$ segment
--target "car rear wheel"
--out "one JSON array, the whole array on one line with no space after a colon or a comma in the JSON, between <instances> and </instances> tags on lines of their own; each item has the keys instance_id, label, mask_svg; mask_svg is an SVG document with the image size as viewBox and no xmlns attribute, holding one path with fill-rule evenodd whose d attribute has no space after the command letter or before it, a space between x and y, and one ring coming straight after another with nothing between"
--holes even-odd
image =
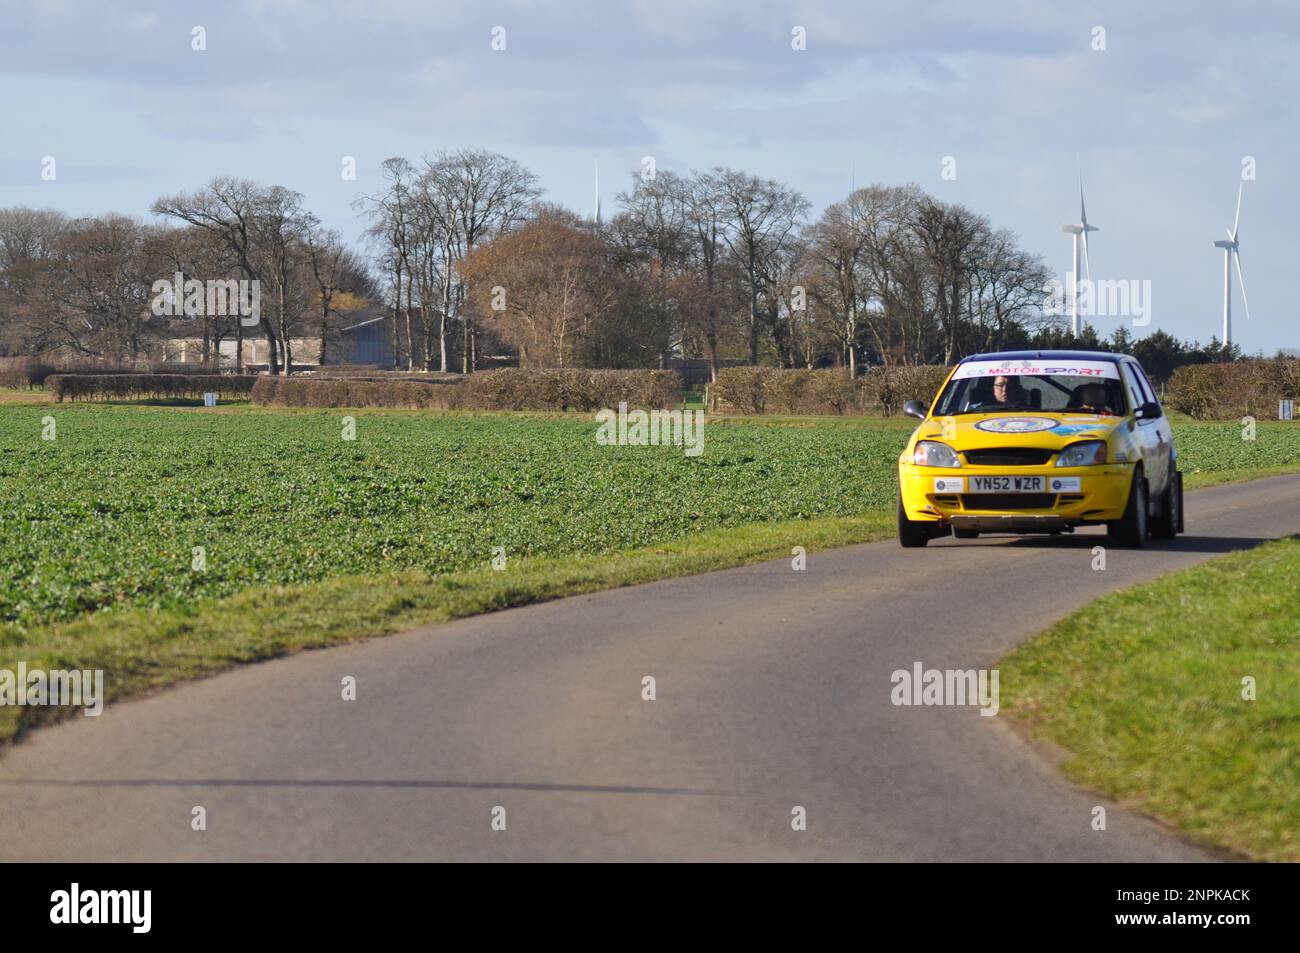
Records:
<instances>
[{"instance_id":1,"label":"car rear wheel","mask_svg":"<svg viewBox=\"0 0 1300 953\"><path fill-rule=\"evenodd\" d=\"M1135 472L1126 507L1121 519L1107 524L1110 536L1121 546L1136 548L1142 547L1145 543L1148 530L1148 494L1146 482L1141 471Z\"/></svg>"},{"instance_id":2,"label":"car rear wheel","mask_svg":"<svg viewBox=\"0 0 1300 953\"><path fill-rule=\"evenodd\" d=\"M1183 497L1182 474L1176 470L1171 473L1162 503L1162 514L1151 521L1151 532L1153 536L1163 538L1174 538L1178 533L1183 532Z\"/></svg>"},{"instance_id":3,"label":"car rear wheel","mask_svg":"<svg viewBox=\"0 0 1300 953\"><path fill-rule=\"evenodd\" d=\"M910 520L907 516L900 494L898 501L898 538L901 545L906 548L925 547L932 535L932 526L924 522Z\"/></svg>"}]
</instances>

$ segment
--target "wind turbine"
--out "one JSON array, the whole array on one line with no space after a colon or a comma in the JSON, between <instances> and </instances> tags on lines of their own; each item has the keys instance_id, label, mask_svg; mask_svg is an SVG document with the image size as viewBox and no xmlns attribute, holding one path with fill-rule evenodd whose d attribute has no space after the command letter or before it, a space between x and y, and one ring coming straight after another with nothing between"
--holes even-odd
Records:
<instances>
[{"instance_id":1,"label":"wind turbine","mask_svg":"<svg viewBox=\"0 0 1300 953\"><path fill-rule=\"evenodd\" d=\"M600 196L599 173L598 159L594 160L595 170L595 207L594 224L598 229L601 224L601 211Z\"/></svg>"},{"instance_id":2,"label":"wind turbine","mask_svg":"<svg viewBox=\"0 0 1300 953\"><path fill-rule=\"evenodd\" d=\"M1224 263L1223 316L1223 342L1226 349L1231 343L1231 290L1230 277L1232 261L1235 255L1237 273L1243 299L1243 306L1247 319L1249 319L1248 303L1240 259L1238 234L1242 195L1244 181L1239 186L1238 202L1233 226L1228 232L1228 239L1214 242L1215 247L1222 248L1225 254Z\"/></svg>"},{"instance_id":3,"label":"wind turbine","mask_svg":"<svg viewBox=\"0 0 1300 953\"><path fill-rule=\"evenodd\" d=\"M1080 239L1082 239L1082 251L1087 270L1088 280L1091 281L1090 258L1089 260L1087 232L1098 231L1098 227L1090 225L1087 220L1084 199L1081 172L1079 178L1080 204L1080 222L1062 226L1063 231L1072 235L1072 252L1073 270L1071 276L1071 323L1072 335L1077 338L1080 333L1078 307L1078 278L1080 263Z\"/></svg>"}]
</instances>

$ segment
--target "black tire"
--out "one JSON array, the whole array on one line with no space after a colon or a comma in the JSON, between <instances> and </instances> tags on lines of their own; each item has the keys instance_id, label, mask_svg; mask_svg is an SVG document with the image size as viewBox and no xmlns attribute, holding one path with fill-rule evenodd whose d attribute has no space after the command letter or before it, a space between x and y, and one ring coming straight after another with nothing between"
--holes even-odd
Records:
<instances>
[{"instance_id":1,"label":"black tire","mask_svg":"<svg viewBox=\"0 0 1300 953\"><path fill-rule=\"evenodd\" d=\"M976 530L958 528L954 527L951 534L956 538L961 539L974 539L979 537L980 532Z\"/></svg>"},{"instance_id":2,"label":"black tire","mask_svg":"<svg viewBox=\"0 0 1300 953\"><path fill-rule=\"evenodd\" d=\"M1177 534L1185 534L1185 512L1183 492L1183 479L1180 471L1175 471L1177 479L1178 507L1178 515L1176 529Z\"/></svg>"},{"instance_id":3,"label":"black tire","mask_svg":"<svg viewBox=\"0 0 1300 953\"><path fill-rule=\"evenodd\" d=\"M898 500L898 538L901 546L905 548L925 547L933 534L930 524L911 520L907 517L900 494Z\"/></svg>"},{"instance_id":4,"label":"black tire","mask_svg":"<svg viewBox=\"0 0 1300 953\"><path fill-rule=\"evenodd\" d=\"M1162 502L1162 514L1151 520L1150 529L1152 536L1167 539L1174 538L1178 533L1183 532L1183 499L1182 474L1176 470L1171 473Z\"/></svg>"},{"instance_id":5,"label":"black tire","mask_svg":"<svg viewBox=\"0 0 1300 953\"><path fill-rule=\"evenodd\" d=\"M1145 545L1148 528L1149 509L1147 484L1141 470L1136 470L1134 476L1125 510L1120 520L1108 523L1108 532L1118 545L1131 548L1139 548Z\"/></svg>"}]
</instances>

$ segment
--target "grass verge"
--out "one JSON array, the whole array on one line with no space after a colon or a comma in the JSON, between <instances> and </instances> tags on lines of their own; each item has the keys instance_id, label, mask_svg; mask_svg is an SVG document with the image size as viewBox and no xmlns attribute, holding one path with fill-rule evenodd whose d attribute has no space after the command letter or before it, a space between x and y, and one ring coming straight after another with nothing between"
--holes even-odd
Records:
<instances>
[{"instance_id":1,"label":"grass verge","mask_svg":"<svg viewBox=\"0 0 1300 953\"><path fill-rule=\"evenodd\" d=\"M1184 486L1186 490L1243 482L1268 477L1292 474L1300 472L1300 463L1289 463L1270 466L1240 468L1214 471L1184 471Z\"/></svg>"},{"instance_id":2,"label":"grass verge","mask_svg":"<svg viewBox=\"0 0 1300 953\"><path fill-rule=\"evenodd\" d=\"M29 670L104 669L106 701L112 702L181 681L206 676L235 665L386 634L417 626L561 597L790 556L795 545L812 552L891 536L895 530L892 512L871 512L856 516L755 524L708 531L666 544L594 557L510 560L503 571L480 569L439 576L416 572L376 576L345 576L305 585L252 588L226 598L205 600L187 609L155 610L141 608L97 613L16 636L0 646L0 669L14 670L21 659ZM0 707L0 743L10 741L31 727L69 715L68 707Z\"/></svg>"},{"instance_id":3,"label":"grass verge","mask_svg":"<svg viewBox=\"0 0 1300 953\"><path fill-rule=\"evenodd\" d=\"M1037 737L1049 739L1070 753L1062 768L1068 776L1135 809L1160 818L1193 839L1268 861L1300 861L1300 588L1300 538L1293 537L1208 562L1099 599L1013 652L999 664L1003 710ZM1245 678L1254 678L1256 699L1243 698Z\"/></svg>"}]
</instances>

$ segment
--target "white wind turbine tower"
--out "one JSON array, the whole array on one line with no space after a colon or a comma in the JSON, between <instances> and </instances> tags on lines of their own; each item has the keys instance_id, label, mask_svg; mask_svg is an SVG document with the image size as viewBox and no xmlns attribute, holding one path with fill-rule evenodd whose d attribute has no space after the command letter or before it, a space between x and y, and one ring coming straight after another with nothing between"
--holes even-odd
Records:
<instances>
[{"instance_id":1,"label":"white wind turbine tower","mask_svg":"<svg viewBox=\"0 0 1300 953\"><path fill-rule=\"evenodd\" d=\"M1080 222L1061 226L1064 232L1072 234L1073 270L1071 276L1071 323L1072 335L1077 337L1080 333L1078 307L1078 277L1080 265L1080 239L1082 239L1083 258L1087 269L1088 280L1091 281L1091 274L1087 234L1100 228L1089 224L1086 218L1086 209L1084 201L1081 173L1079 179L1080 203Z\"/></svg>"},{"instance_id":2,"label":"white wind turbine tower","mask_svg":"<svg viewBox=\"0 0 1300 953\"><path fill-rule=\"evenodd\" d=\"M1243 299L1243 307L1248 320L1249 312L1245 285L1240 260L1238 232L1243 187L1245 182L1239 184L1239 193L1234 225L1228 232L1228 240L1215 241L1214 246L1224 249L1223 332L1222 338L1225 348L1231 344L1231 289L1230 279L1232 262L1235 256L1237 273Z\"/></svg>"}]
</instances>

